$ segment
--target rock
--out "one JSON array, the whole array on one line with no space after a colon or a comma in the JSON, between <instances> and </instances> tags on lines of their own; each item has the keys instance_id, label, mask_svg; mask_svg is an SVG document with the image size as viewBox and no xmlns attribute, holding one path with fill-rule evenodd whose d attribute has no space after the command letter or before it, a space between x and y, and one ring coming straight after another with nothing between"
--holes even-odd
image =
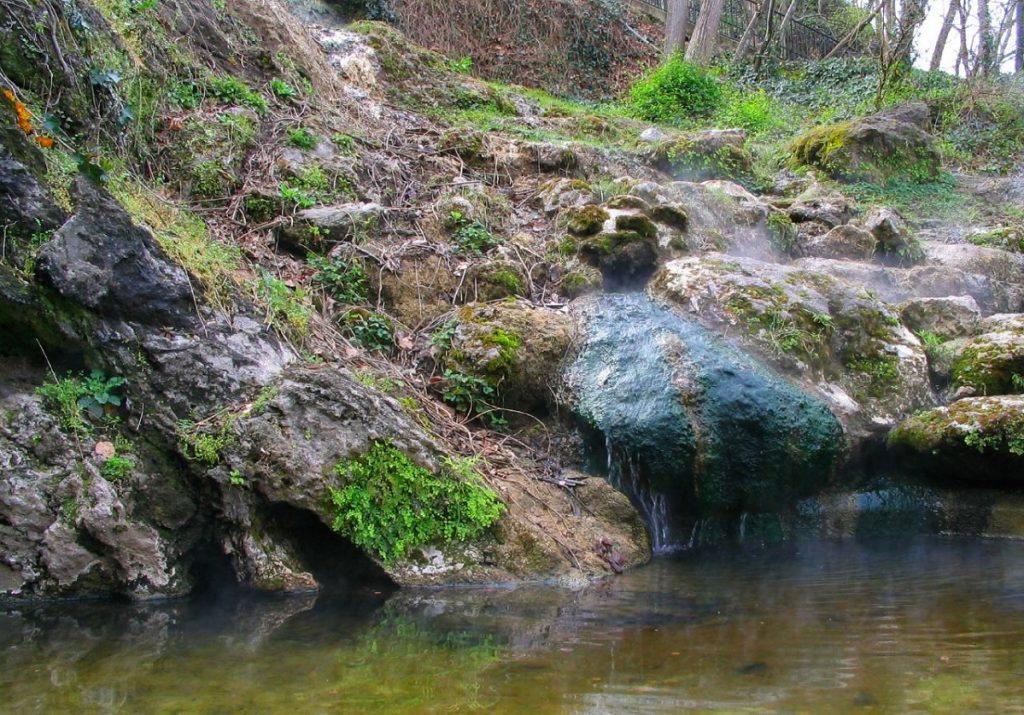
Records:
<instances>
[{"instance_id":1,"label":"rock","mask_svg":"<svg viewBox=\"0 0 1024 715\"><path fill-rule=\"evenodd\" d=\"M554 386L552 382L570 346L572 320L564 313L534 306L524 300L493 305L468 305L460 309L451 348L441 359L447 369L481 378L493 387L500 404L522 411L543 410L550 402Z\"/></svg>"},{"instance_id":2,"label":"rock","mask_svg":"<svg viewBox=\"0 0 1024 715\"><path fill-rule=\"evenodd\" d=\"M655 166L676 178L694 181L719 178L733 180L750 176L754 162L745 147L746 133L739 129L721 130L706 130L663 142L654 148L653 159Z\"/></svg>"},{"instance_id":3,"label":"rock","mask_svg":"<svg viewBox=\"0 0 1024 715\"><path fill-rule=\"evenodd\" d=\"M932 138L928 133L914 124L903 121L910 115L883 112L865 118L814 128L795 140L791 147L794 159L799 164L819 169L834 178L846 181L867 181L882 182L894 177L908 178L917 181L934 179L938 175L941 165L941 158Z\"/></svg>"},{"instance_id":4,"label":"rock","mask_svg":"<svg viewBox=\"0 0 1024 715\"><path fill-rule=\"evenodd\" d=\"M638 140L647 143L659 143L669 138L669 135L660 128L655 126L644 129L638 136Z\"/></svg>"},{"instance_id":5,"label":"rock","mask_svg":"<svg viewBox=\"0 0 1024 715\"><path fill-rule=\"evenodd\" d=\"M599 233L611 217L607 210L597 205L590 204L582 207L571 207L564 210L560 216L560 223L564 223L567 231L574 236L581 237L591 236Z\"/></svg>"},{"instance_id":6,"label":"rock","mask_svg":"<svg viewBox=\"0 0 1024 715\"><path fill-rule=\"evenodd\" d=\"M371 294L379 294L389 314L402 323L414 328L426 325L451 310L452 300L459 288L460 276L453 272L445 257L425 247L417 250L406 251L397 262L397 270L368 271L368 278Z\"/></svg>"},{"instance_id":7,"label":"rock","mask_svg":"<svg viewBox=\"0 0 1024 715\"><path fill-rule=\"evenodd\" d=\"M842 429L823 402L803 392L713 336L695 322L680 317L639 294L623 294L582 301L576 307L584 340L568 373L566 403L587 427L595 450L607 451L611 482L628 493L648 517L656 548L689 536L696 519L708 516L782 508L826 482L843 449Z\"/></svg>"},{"instance_id":8,"label":"rock","mask_svg":"<svg viewBox=\"0 0 1024 715\"><path fill-rule=\"evenodd\" d=\"M641 216L620 215L615 218L615 228L579 241L580 255L601 271L606 289L615 290L620 288L642 286L657 268L659 255L657 241L657 231L649 220Z\"/></svg>"},{"instance_id":9,"label":"rock","mask_svg":"<svg viewBox=\"0 0 1024 715\"><path fill-rule=\"evenodd\" d=\"M848 224L835 227L823 235L812 238L800 247L803 255L823 258L857 260L867 260L871 258L876 250L877 240L871 233L861 228Z\"/></svg>"},{"instance_id":10,"label":"rock","mask_svg":"<svg viewBox=\"0 0 1024 715\"><path fill-rule=\"evenodd\" d=\"M348 203L339 205L318 207L301 210L295 214L290 223L284 224L279 230L279 235L282 240L293 247L306 251L324 253L333 245L346 241L358 241L371 233L375 229L384 213L384 209L380 205L373 203Z\"/></svg>"},{"instance_id":11,"label":"rock","mask_svg":"<svg viewBox=\"0 0 1024 715\"><path fill-rule=\"evenodd\" d=\"M821 223L831 228L848 223L856 214L856 207L848 198L815 182L796 197L788 206L786 210L795 223L814 222Z\"/></svg>"},{"instance_id":12,"label":"rock","mask_svg":"<svg viewBox=\"0 0 1024 715\"><path fill-rule=\"evenodd\" d=\"M82 177L76 183L77 209L73 217L39 250L36 269L37 278L44 284L53 287L63 298L93 310L100 316L158 326L194 327L198 325L190 282L184 270L170 262L147 231L133 224L131 218L111 196Z\"/></svg>"},{"instance_id":13,"label":"rock","mask_svg":"<svg viewBox=\"0 0 1024 715\"><path fill-rule=\"evenodd\" d=\"M917 338L901 324L896 310L863 289L862 284L851 283L834 276L809 270L801 261L786 266L752 259L711 254L700 258L684 258L668 262L651 283L652 292L682 313L691 314L712 329L746 336L748 345L772 366L799 381L810 391L826 399L843 421L854 444L875 434L920 408L935 404L929 380L927 359Z\"/></svg>"},{"instance_id":14,"label":"rock","mask_svg":"<svg viewBox=\"0 0 1024 715\"><path fill-rule=\"evenodd\" d=\"M0 142L0 217L0 228L4 228L4 235L14 239L18 233L22 239L28 239L33 235L56 230L67 220L64 212L55 203L48 188L37 179L33 171L41 173L46 168L41 155L37 157L38 150L27 144L26 150L31 158L29 167L16 159L4 145Z\"/></svg>"},{"instance_id":15,"label":"rock","mask_svg":"<svg viewBox=\"0 0 1024 715\"><path fill-rule=\"evenodd\" d=\"M541 185L537 199L546 215L553 216L563 209L574 208L580 208L590 204L596 203L596 198L589 184L579 179L572 179L563 178L550 180Z\"/></svg>"},{"instance_id":16,"label":"rock","mask_svg":"<svg viewBox=\"0 0 1024 715\"><path fill-rule=\"evenodd\" d=\"M955 354L951 375L954 388L971 387L978 395L997 395L1024 391L1024 316L1008 316L996 321L987 321L984 333L968 341Z\"/></svg>"},{"instance_id":17,"label":"rock","mask_svg":"<svg viewBox=\"0 0 1024 715\"><path fill-rule=\"evenodd\" d=\"M927 264L913 270L910 276L916 292L931 295L957 295L968 294L975 298L984 313L1005 312L1013 313L1024 312L1024 255L1011 253L997 249L965 244L943 244L928 242L923 244ZM951 287L951 285L969 286L972 290L947 290L943 293L938 293L938 287Z\"/></svg>"},{"instance_id":18,"label":"rock","mask_svg":"<svg viewBox=\"0 0 1024 715\"><path fill-rule=\"evenodd\" d=\"M906 468L924 472L933 478L949 479L980 486L1019 486L1024 475L1024 396L990 396L986 397L971 397L959 400L948 407L941 407L916 415L900 424L889 437L889 448Z\"/></svg>"},{"instance_id":19,"label":"rock","mask_svg":"<svg viewBox=\"0 0 1024 715\"><path fill-rule=\"evenodd\" d=\"M913 298L903 303L900 308L902 320L909 328L919 335L932 334L944 340L972 336L979 331L981 320L981 312L976 301L970 296L953 296L937 298Z\"/></svg>"},{"instance_id":20,"label":"rock","mask_svg":"<svg viewBox=\"0 0 1024 715\"><path fill-rule=\"evenodd\" d=\"M871 233L878 242L880 250L890 254L901 255L907 252L914 245L912 239L908 225L901 215L893 209L882 207L873 207L863 221L864 228Z\"/></svg>"}]
</instances>

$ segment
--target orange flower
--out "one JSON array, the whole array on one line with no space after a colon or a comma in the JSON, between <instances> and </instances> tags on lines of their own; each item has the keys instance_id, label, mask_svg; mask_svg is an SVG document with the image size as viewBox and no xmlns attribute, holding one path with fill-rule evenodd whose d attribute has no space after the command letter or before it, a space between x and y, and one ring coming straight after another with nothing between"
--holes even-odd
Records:
<instances>
[{"instance_id":1,"label":"orange flower","mask_svg":"<svg viewBox=\"0 0 1024 715\"><path fill-rule=\"evenodd\" d=\"M33 134L33 129L31 122L31 113L25 104L18 100L15 94L9 89L3 89L3 95L13 106L19 127L26 135Z\"/></svg>"},{"instance_id":2,"label":"orange flower","mask_svg":"<svg viewBox=\"0 0 1024 715\"><path fill-rule=\"evenodd\" d=\"M35 137L36 143L41 147L45 149L51 149L54 145L54 139L48 136L40 135Z\"/></svg>"}]
</instances>

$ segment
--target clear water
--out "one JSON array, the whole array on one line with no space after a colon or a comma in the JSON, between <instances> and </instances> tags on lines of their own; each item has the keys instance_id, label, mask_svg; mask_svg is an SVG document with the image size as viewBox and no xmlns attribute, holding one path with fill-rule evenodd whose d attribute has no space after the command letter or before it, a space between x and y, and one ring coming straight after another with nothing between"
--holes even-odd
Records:
<instances>
[{"instance_id":1,"label":"clear water","mask_svg":"<svg viewBox=\"0 0 1024 715\"><path fill-rule=\"evenodd\" d=\"M0 617L0 711L15 713L440 713L480 711L502 713L1024 713L1024 543L931 537L890 542L789 544L769 549L718 550L657 560L649 566L575 593L552 588L450 590L348 598L257 600L235 596L212 603L178 603L144 607L89 603L9 611Z\"/></svg>"}]
</instances>

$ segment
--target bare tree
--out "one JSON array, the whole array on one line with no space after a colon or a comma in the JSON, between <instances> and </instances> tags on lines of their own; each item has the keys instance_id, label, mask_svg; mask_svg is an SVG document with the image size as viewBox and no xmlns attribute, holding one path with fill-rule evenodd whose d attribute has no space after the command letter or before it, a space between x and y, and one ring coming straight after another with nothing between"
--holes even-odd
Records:
<instances>
[{"instance_id":1,"label":"bare tree","mask_svg":"<svg viewBox=\"0 0 1024 715\"><path fill-rule=\"evenodd\" d=\"M664 56L667 60L675 52L684 50L689 21L689 0L668 0L667 5L666 35L664 49Z\"/></svg>"},{"instance_id":2,"label":"bare tree","mask_svg":"<svg viewBox=\"0 0 1024 715\"><path fill-rule=\"evenodd\" d=\"M753 41L762 12L768 4L766 0L757 5L737 45L734 56L734 60L737 64L743 60L753 44Z\"/></svg>"},{"instance_id":3,"label":"bare tree","mask_svg":"<svg viewBox=\"0 0 1024 715\"><path fill-rule=\"evenodd\" d=\"M949 6L938 34L936 44L931 59L929 69L932 71L940 70L942 58L948 38L950 32L957 14L959 4L958 0L950 0Z\"/></svg>"},{"instance_id":4,"label":"bare tree","mask_svg":"<svg viewBox=\"0 0 1024 715\"><path fill-rule=\"evenodd\" d=\"M724 0L702 0L699 13L689 42L686 51L686 60L701 65L707 64L712 58L718 49L718 35L722 13L724 5Z\"/></svg>"},{"instance_id":5,"label":"bare tree","mask_svg":"<svg viewBox=\"0 0 1024 715\"><path fill-rule=\"evenodd\" d=\"M1024 72L1024 0L1017 0L1016 5L1016 39L1015 62L1015 70L1018 74Z\"/></svg>"},{"instance_id":6,"label":"bare tree","mask_svg":"<svg viewBox=\"0 0 1024 715\"><path fill-rule=\"evenodd\" d=\"M995 39L993 33L989 0L977 0L978 36L978 44L976 56L976 72L984 75L991 73L996 64L996 55Z\"/></svg>"}]
</instances>

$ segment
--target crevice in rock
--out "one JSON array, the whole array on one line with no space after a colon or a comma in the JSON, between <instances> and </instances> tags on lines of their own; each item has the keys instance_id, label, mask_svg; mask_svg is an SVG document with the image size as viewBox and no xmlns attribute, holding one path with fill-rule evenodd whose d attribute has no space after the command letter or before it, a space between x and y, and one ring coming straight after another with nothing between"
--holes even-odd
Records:
<instances>
[{"instance_id":1,"label":"crevice in rock","mask_svg":"<svg viewBox=\"0 0 1024 715\"><path fill-rule=\"evenodd\" d=\"M363 589L390 590L398 588L384 570L355 545L326 526L311 512L282 504L273 504L268 509L268 529L286 536L303 563L313 575L324 591L331 593L344 593Z\"/></svg>"}]
</instances>

